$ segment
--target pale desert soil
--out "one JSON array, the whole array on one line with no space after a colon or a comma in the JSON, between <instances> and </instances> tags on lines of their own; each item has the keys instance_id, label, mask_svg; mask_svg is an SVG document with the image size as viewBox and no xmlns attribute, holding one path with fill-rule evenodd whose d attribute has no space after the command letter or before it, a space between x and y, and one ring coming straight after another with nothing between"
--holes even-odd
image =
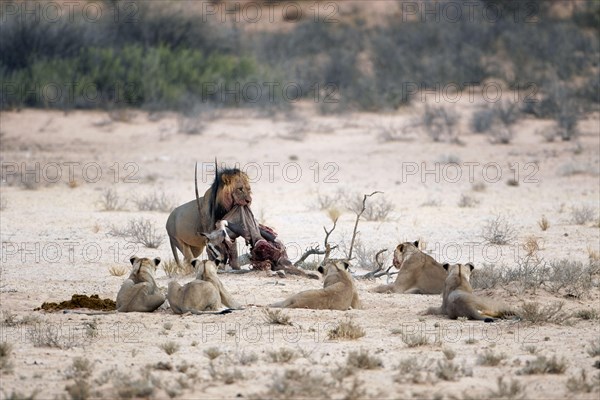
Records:
<instances>
[{"instance_id":1,"label":"pale desert soil","mask_svg":"<svg viewBox=\"0 0 600 400\"><path fill-rule=\"evenodd\" d=\"M38 398L68 397L65 387L74 381L67 372L75 357L86 357L92 364L92 376L87 378L94 397L114 398L123 372L155 389L149 397L168 398L169 391L183 398L261 397L286 369L305 370L328 383L327 393L338 399L347 395L357 377L362 386L354 394L357 398L458 397L489 397L497 389L496 378L520 381L527 398L598 398L598 385L592 393L571 393L566 386L567 380L585 370L589 379L599 374L587 350L599 334L598 320L572 319L568 324L529 324L510 320L489 324L448 320L421 314L427 307L440 304L439 296L369 293L369 289L385 281L356 281L365 309L346 311L287 310L294 326L272 326L263 321L263 306L301 290L320 287L321 282L294 277L278 278L261 273L219 275L226 286L246 309L224 316L175 316L168 310L96 317L31 311L45 301L66 300L75 292L114 298L124 277L114 277L108 271L113 265L127 266L130 255L172 258L167 241L157 249L131 246L123 239L106 235L112 226L123 226L134 217L150 218L162 234L167 212L138 212L132 199L161 190L176 204L193 199L193 163L240 163L254 177L259 165L261 176L253 182L253 210L258 219L275 228L295 259L299 250L323 240L323 227L332 223L317 204L318 195L335 195L339 190L347 196L381 190L395 208L385 221L360 223L360 239L368 249L393 248L402 241L421 239L436 259L453 262L495 263L511 268L523 253L521 245L528 236L538 237L542 247L538 255L549 260L565 258L588 263L588 249L600 251L598 221L576 226L571 221L571 207L587 205L599 216L600 121L596 113L580 123L583 136L576 142L546 142L540 133L552 123L527 118L517 125L515 139L508 145L492 145L484 135L470 134L467 121L474 105L462 104L461 144L433 143L424 133L412 132L407 141L380 141L378 126L401 126L418 113L419 107L407 108L394 115L354 114L324 118L304 110L300 121L281 116L261 116L252 111L232 111L206 123L206 131L193 136L177 132L177 116L167 114L157 120L138 110L129 122L112 121L105 112L70 112L29 110L1 113L1 160L5 168L34 169L39 162L42 183L31 191L9 178L0 186L4 208L1 213L2 264L0 294L2 341L12 343L11 368L0 370L2 395L36 393ZM517 306L528 300L546 304L562 299L568 312L584 309L600 311L598 286L579 299L562 298L543 291L515 294L503 289L485 292ZM485 248L481 233L487 219L499 213L510 219L518 235L513 245ZM517 376L527 361L535 358L526 347L535 346L538 355L564 357L567 367L565 374ZM382 360L382 369L358 370L338 384L330 374L346 364L348 353L364 348ZM411 357L425 358L426 383L397 382L398 363ZM327 331L349 317L364 328L367 336L354 341L329 341ZM462 371L454 382L436 378L435 371L445 348L457 353L453 361ZM343 213L331 241L349 243L355 216L338 204ZM424 331L431 344L410 349L393 329ZM103 211L98 198L110 187L126 202L124 211ZM232 385L222 376L211 377L206 348L217 347L223 354L214 361L218 372L241 373ZM477 366L478 355L489 349L507 356L498 366ZM61 348L34 346L33 336L47 335L48 330L58 331ZM267 353L280 348L295 349L298 358L283 364L271 362ZM412 166L440 169L440 176L401 175ZM439 162L450 157L457 159L462 178L453 183L455 170ZM462 193L475 197L480 203L471 208L457 207ZM474 182L487 182L484 192L472 191L468 165L472 165ZM169 356L158 345L172 341L180 346L178 351ZM30 321L16 326L4 321L9 312ZM76 187L68 186L69 161L74 163ZM98 336L86 336L86 324L96 321ZM243 366L239 357L255 353L259 360ZM59 163L63 178L57 183L45 182L56 175L55 163ZM168 371L144 367L169 362L174 368ZM158 283L165 288L169 280L162 268L158 273ZM537 223L545 215L551 227L543 232ZM213 177L201 178L200 191L204 191ZM497 165L503 176L492 183ZM580 168L585 173L567 174L567 169ZM519 186L505 184L516 175ZM331 170L337 183L325 181ZM103 175L95 183L96 165ZM187 362L186 372L176 371Z\"/></svg>"}]
</instances>

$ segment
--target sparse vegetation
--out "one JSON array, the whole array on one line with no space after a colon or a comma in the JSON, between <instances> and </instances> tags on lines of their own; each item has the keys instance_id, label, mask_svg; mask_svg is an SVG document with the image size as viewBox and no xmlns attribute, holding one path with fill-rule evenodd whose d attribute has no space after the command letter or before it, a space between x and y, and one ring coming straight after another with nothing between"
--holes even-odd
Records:
<instances>
[{"instance_id":1,"label":"sparse vegetation","mask_svg":"<svg viewBox=\"0 0 600 400\"><path fill-rule=\"evenodd\" d=\"M523 243L522 247L525 252L527 257L530 257L534 255L540 250L540 246L539 239L536 237L531 235L525 238L525 242Z\"/></svg>"},{"instance_id":2,"label":"sparse vegetation","mask_svg":"<svg viewBox=\"0 0 600 400\"><path fill-rule=\"evenodd\" d=\"M368 221L385 221L394 207L393 203L389 202L384 196L379 196L365 203L365 209L361 216ZM355 196L350 198L347 208L356 214L360 213L363 206L363 195L356 194Z\"/></svg>"},{"instance_id":3,"label":"sparse vegetation","mask_svg":"<svg viewBox=\"0 0 600 400\"><path fill-rule=\"evenodd\" d=\"M281 374L277 373L274 374L269 387L266 393L262 393L256 396L260 398L279 399L292 399L301 397L306 398L310 398L329 399L330 397L327 390L331 385L322 374L311 375L310 371L295 369L288 369Z\"/></svg>"},{"instance_id":4,"label":"sparse vegetation","mask_svg":"<svg viewBox=\"0 0 600 400\"><path fill-rule=\"evenodd\" d=\"M263 310L263 318L266 322L270 324L281 325L292 325L292 323L289 316L285 314L282 310L273 310L268 308Z\"/></svg>"},{"instance_id":5,"label":"sparse vegetation","mask_svg":"<svg viewBox=\"0 0 600 400\"><path fill-rule=\"evenodd\" d=\"M449 108L437 106L430 106L426 104L423 113L421 117L420 124L431 139L435 142L458 142L458 132L457 125L460 119L459 114Z\"/></svg>"},{"instance_id":6,"label":"sparse vegetation","mask_svg":"<svg viewBox=\"0 0 600 400\"><path fill-rule=\"evenodd\" d=\"M452 361L448 360L439 360L435 372L436 376L440 379L447 381L456 381L462 374L461 368Z\"/></svg>"},{"instance_id":7,"label":"sparse vegetation","mask_svg":"<svg viewBox=\"0 0 600 400\"><path fill-rule=\"evenodd\" d=\"M167 355L171 355L178 351L180 347L177 343L170 341L168 342L163 343L159 346Z\"/></svg>"},{"instance_id":8,"label":"sparse vegetation","mask_svg":"<svg viewBox=\"0 0 600 400\"><path fill-rule=\"evenodd\" d=\"M133 243L141 244L148 248L158 248L164 240L164 235L158 233L153 222L148 219L140 218L136 219L130 219L127 226L122 229L113 226L108 233L108 235L125 238L129 241Z\"/></svg>"},{"instance_id":9,"label":"sparse vegetation","mask_svg":"<svg viewBox=\"0 0 600 400\"><path fill-rule=\"evenodd\" d=\"M516 373L519 375L526 375L549 374L562 374L567 370L567 365L564 359L557 359L556 355L549 359L546 356L540 355L534 360L528 360L523 368Z\"/></svg>"},{"instance_id":10,"label":"sparse vegetation","mask_svg":"<svg viewBox=\"0 0 600 400\"><path fill-rule=\"evenodd\" d=\"M516 231L514 227L506 217L498 213L494 218L487 220L482 232L482 237L488 242L492 244L503 245L511 243L516 237Z\"/></svg>"},{"instance_id":11,"label":"sparse vegetation","mask_svg":"<svg viewBox=\"0 0 600 400\"><path fill-rule=\"evenodd\" d=\"M399 364L396 368L398 370L398 374L393 378L396 382L401 384L408 383L420 384L430 382L434 379L431 375L431 371L429 371L429 366L433 363L429 359L417 357L412 357L401 360Z\"/></svg>"},{"instance_id":12,"label":"sparse vegetation","mask_svg":"<svg viewBox=\"0 0 600 400\"><path fill-rule=\"evenodd\" d=\"M366 334L363 328L350 319L348 319L338 323L338 325L329 331L328 336L329 340L353 340L358 339L362 337Z\"/></svg>"},{"instance_id":13,"label":"sparse vegetation","mask_svg":"<svg viewBox=\"0 0 600 400\"><path fill-rule=\"evenodd\" d=\"M93 370L92 363L87 358L81 357L75 357L72 362L72 365L66 370L65 375L67 379L85 380L91 376Z\"/></svg>"}]
</instances>

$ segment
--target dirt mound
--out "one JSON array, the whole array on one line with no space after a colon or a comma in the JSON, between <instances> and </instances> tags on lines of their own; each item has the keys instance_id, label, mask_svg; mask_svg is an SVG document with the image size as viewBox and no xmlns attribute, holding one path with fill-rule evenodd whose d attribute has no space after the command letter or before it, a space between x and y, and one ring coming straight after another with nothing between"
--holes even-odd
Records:
<instances>
[{"instance_id":1,"label":"dirt mound","mask_svg":"<svg viewBox=\"0 0 600 400\"><path fill-rule=\"evenodd\" d=\"M116 302L110 299L100 299L98 295L92 295L90 296L78 294L73 294L71 300L63 301L59 303L49 302L45 302L38 308L34 309L34 311L43 310L52 312L66 309L89 308L87 309L108 311L116 309Z\"/></svg>"}]
</instances>

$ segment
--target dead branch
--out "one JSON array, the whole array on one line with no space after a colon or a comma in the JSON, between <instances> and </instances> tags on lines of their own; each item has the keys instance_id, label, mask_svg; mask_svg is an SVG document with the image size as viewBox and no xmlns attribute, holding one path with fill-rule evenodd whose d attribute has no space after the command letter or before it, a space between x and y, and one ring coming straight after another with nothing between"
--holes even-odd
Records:
<instances>
[{"instance_id":1,"label":"dead branch","mask_svg":"<svg viewBox=\"0 0 600 400\"><path fill-rule=\"evenodd\" d=\"M368 273L363 275L357 276L357 278L362 279L371 279L379 277L384 275L388 275L389 271L392 267L393 266L389 266L385 271L381 271L383 270L383 262L379 260L379 256L385 252L387 251L387 249L383 249L379 251L378 251L375 256L375 261L377 265L376 269Z\"/></svg>"},{"instance_id":2,"label":"dead branch","mask_svg":"<svg viewBox=\"0 0 600 400\"><path fill-rule=\"evenodd\" d=\"M325 250L320 250L319 245L308 248L302 255L294 264L296 266L300 265L302 263L311 255L321 255L325 254Z\"/></svg>"},{"instance_id":3,"label":"dead branch","mask_svg":"<svg viewBox=\"0 0 600 400\"><path fill-rule=\"evenodd\" d=\"M366 208L366 202L367 198L379 193L384 193L379 191L375 191L368 195L366 193L363 198L361 211L357 214L355 223L349 251L347 258L348 260L352 259L352 255L353 247L355 240L356 237L359 220L361 216L364 212Z\"/></svg>"}]
</instances>

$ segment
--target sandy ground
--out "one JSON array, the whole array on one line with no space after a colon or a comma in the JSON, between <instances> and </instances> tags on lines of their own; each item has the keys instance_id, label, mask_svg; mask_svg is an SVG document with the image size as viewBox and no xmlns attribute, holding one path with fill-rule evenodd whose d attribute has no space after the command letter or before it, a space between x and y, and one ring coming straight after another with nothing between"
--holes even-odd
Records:
<instances>
[{"instance_id":1,"label":"sandy ground","mask_svg":"<svg viewBox=\"0 0 600 400\"><path fill-rule=\"evenodd\" d=\"M597 114L579 123L583 134L577 142L546 142L541 134L552 123L525 118L517 126L515 139L508 145L492 145L484 135L470 134L467 122L475 104L462 104L461 144L433 143L424 133L412 132L402 141L383 141L379 135L384 127L401 127L419 112L412 106L392 115L359 114L325 117L301 110L300 117L259 115L252 111L235 110L200 122L206 129L198 135L179 133L176 115L151 115L136 110L127 121L112 120L105 112L70 112L28 110L1 113L1 158L3 170L1 226L2 256L0 295L2 342L11 343L10 368L0 369L2 399L13 393L37 393L37 398L69 397L64 389L75 381L71 367L76 356L90 360L92 373L87 380L93 397L115 398L127 385L141 389L137 396L196 398L264 397L273 384L282 384L285 370L307 371L314 378L292 397L318 397L312 390L322 384L333 398L492 397L498 390L497 377L520 382L526 398L598 398L598 386L590 393L569 392L566 381L584 370L589 378L599 375L587 350L599 334L598 320L573 319L569 324L533 324L511 321L483 324L420 315L427 307L440 304L440 296L369 293L369 289L386 281L356 281L365 309L345 311L286 310L293 326L270 325L263 320L264 306L301 290L320 287L321 282L294 277L278 278L259 273L219 275L227 288L247 308L224 316L175 316L168 309L149 314L115 314L100 317L32 311L43 302L67 300L74 292L114 298L124 278L109 274L110 266L128 267L130 255L172 258L168 242L151 250L107 234L112 226L123 227L131 218L150 218L162 234L168 213L137 211L134 199L161 191L176 205L194 198L193 163L202 163L200 190L204 191L213 179L208 170L215 157L229 166L239 163L253 179L253 210L258 219L275 228L294 260L304 248L323 241L323 227L331 224L326 212L320 209L317 199L342 193L347 198L379 189L394 208L385 221L362 221L359 227L361 243L369 250L392 249L401 241L421 239L435 259L451 262L493 263L510 269L523 254L522 244L529 235L537 237L542 247L538 255L549 260L565 258L588 263L588 249L599 251L600 231L596 221L581 225L571 223L571 207L590 206L598 219L600 151L599 118ZM565 310L600 309L598 287L580 299L556 297L544 292L512 294L503 289L485 292L511 303L565 301ZM484 224L497 213L509 218L518 236L512 245L486 246L481 235ZM338 382L333 377L345 364L351 351L365 350L382 360L382 368L357 371ZM568 364L564 374L517 375L528 360L556 354ZM366 336L352 341L328 341L327 331L348 317L365 329ZM342 215L331 241L349 244L355 215L338 202ZM435 372L448 349L454 351L458 375L453 381L442 380ZM423 383L413 383L397 366L412 357L423 360ZM100 196L110 187L125 204L123 211L102 211ZM397 330L423 333L430 339L427 345L409 348ZM497 366L478 366L477 359L487 350L507 355ZM281 348L292 349L297 357L284 363L272 362L268 353ZM20 182L26 168L40 183L28 191ZM463 193L479 201L473 208L457 206ZM59 347L36 346L36 343L56 334ZM210 364L205 350L214 346L223 353ZM171 356L158 346L170 341L179 345ZM170 279L161 268L158 273L158 284L166 288ZM551 227L543 232L537 223L545 215ZM484 182L484 191L472 191L472 183ZM67 185L72 170L75 184ZM514 177L519 186L506 185ZM458 165L444 163L452 158Z\"/></svg>"}]
</instances>

